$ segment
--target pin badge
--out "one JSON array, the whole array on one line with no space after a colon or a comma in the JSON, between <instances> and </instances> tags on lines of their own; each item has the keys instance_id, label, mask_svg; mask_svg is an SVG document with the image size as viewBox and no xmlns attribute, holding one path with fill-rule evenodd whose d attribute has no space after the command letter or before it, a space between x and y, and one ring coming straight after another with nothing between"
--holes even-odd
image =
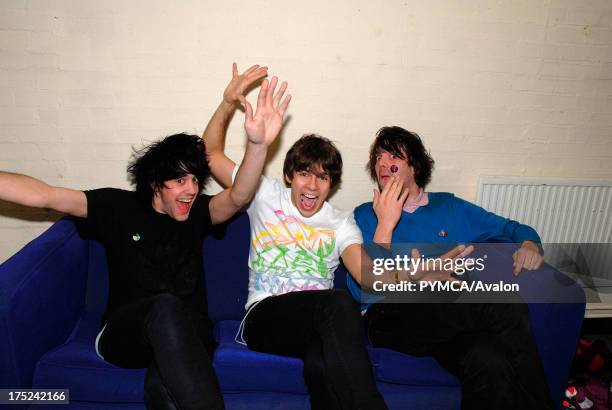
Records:
<instances>
[{"instance_id":1,"label":"pin badge","mask_svg":"<svg viewBox=\"0 0 612 410\"><path fill-rule=\"evenodd\" d=\"M142 238L141 237L139 233L137 233L132 236L133 241L137 242L138 241Z\"/></svg>"},{"instance_id":2,"label":"pin badge","mask_svg":"<svg viewBox=\"0 0 612 410\"><path fill-rule=\"evenodd\" d=\"M447 235L447 232L443 229L439 231L438 235L441 237L447 237L448 233Z\"/></svg>"},{"instance_id":3,"label":"pin badge","mask_svg":"<svg viewBox=\"0 0 612 410\"><path fill-rule=\"evenodd\" d=\"M393 173L397 173L397 172L399 169L397 165L394 164L390 166L390 171Z\"/></svg>"}]
</instances>

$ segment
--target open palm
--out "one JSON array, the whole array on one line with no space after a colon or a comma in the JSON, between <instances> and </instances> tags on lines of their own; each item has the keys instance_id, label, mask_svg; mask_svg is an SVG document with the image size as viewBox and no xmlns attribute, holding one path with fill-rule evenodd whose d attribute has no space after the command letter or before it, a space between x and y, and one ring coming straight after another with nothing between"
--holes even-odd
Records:
<instances>
[{"instance_id":1,"label":"open palm","mask_svg":"<svg viewBox=\"0 0 612 410\"><path fill-rule=\"evenodd\" d=\"M288 106L291 99L289 94L283 99L287 86L286 82L282 83L275 95L275 89L278 81L277 77L273 77L271 81L264 80L261 86L257 102L257 106L254 114L251 104L241 95L239 98L245 106L246 111L245 122L245 128L249 141L255 144L261 144L268 145L272 143L279 134L283 124L283 119L285 111Z\"/></svg>"}]
</instances>

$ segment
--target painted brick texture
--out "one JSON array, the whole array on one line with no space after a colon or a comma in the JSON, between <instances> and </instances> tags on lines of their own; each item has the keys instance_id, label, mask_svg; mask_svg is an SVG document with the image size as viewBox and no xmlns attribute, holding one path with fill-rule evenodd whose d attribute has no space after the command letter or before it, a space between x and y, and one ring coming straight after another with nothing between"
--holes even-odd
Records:
<instances>
[{"instance_id":1,"label":"painted brick texture","mask_svg":"<svg viewBox=\"0 0 612 410\"><path fill-rule=\"evenodd\" d=\"M607 0L441 1L391 0L379 2L345 0L300 2L182 1L3 0L0 4L0 170L26 173L52 184L84 189L105 186L129 188L124 170L132 148L175 132L201 133L220 99L234 60L243 68L254 63L264 64L288 82L294 98L282 139L266 170L267 175L280 176L285 151L301 134L315 132L335 140L345 157L344 184L331 201L346 209L371 199L372 186L363 168L374 133L383 125L400 125L421 134L437 163L430 190L451 191L473 201L479 175L515 175L612 180L612 3ZM0 261L4 260L47 227L58 215L0 203ZM233 159L240 160L243 147L242 114L238 113L229 129L228 150Z\"/></svg>"}]
</instances>

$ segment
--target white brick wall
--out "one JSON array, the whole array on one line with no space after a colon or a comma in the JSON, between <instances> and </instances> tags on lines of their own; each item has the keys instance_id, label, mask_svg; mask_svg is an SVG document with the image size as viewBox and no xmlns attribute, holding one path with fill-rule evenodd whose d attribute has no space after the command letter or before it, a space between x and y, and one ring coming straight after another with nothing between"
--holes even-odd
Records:
<instances>
[{"instance_id":1,"label":"white brick wall","mask_svg":"<svg viewBox=\"0 0 612 410\"><path fill-rule=\"evenodd\" d=\"M82 189L103 186L128 187L124 170L132 148L180 130L200 134L218 102L229 75L232 60L242 68L253 63L265 64L289 82L294 99L279 149L267 168L267 174L279 177L285 150L303 133L316 132L334 139L345 156L344 184L332 201L347 209L371 198L371 186L364 170L369 145L376 130L384 125L400 125L421 134L438 163L430 190L449 190L473 201L478 177L485 174L545 176L612 180L612 4L609 0L442 1L392 0L381 2L343 0L302 2L184 1L3 0L0 4L0 170L26 173L54 184ZM42 231L56 215L0 203L0 262ZM244 140L239 113L230 127L228 150L233 159L241 158Z\"/></svg>"}]
</instances>

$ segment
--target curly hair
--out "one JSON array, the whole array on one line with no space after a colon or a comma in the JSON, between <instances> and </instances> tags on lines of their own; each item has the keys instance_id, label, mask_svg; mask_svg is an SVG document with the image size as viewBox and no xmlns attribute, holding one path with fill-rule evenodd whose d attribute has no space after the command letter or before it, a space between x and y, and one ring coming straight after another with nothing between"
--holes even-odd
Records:
<instances>
[{"instance_id":1,"label":"curly hair","mask_svg":"<svg viewBox=\"0 0 612 410\"><path fill-rule=\"evenodd\" d=\"M419 135L397 126L382 127L377 133L375 140L370 148L369 154L369 158L366 169L369 173L372 180L376 182L377 178L375 167L377 154L383 150L388 152L402 159L406 159L409 165L414 168L414 176L416 184L421 188L425 188L430 181L435 162L428 152L425 148Z\"/></svg>"},{"instance_id":2,"label":"curly hair","mask_svg":"<svg viewBox=\"0 0 612 410\"><path fill-rule=\"evenodd\" d=\"M170 180L179 178L188 174L192 174L197 177L200 191L204 188L210 177L210 170L207 159L204 141L199 136L183 133L168 136L161 140L134 151L127 168L130 181L135 186L138 196L145 201L150 201L155 191L164 187L164 182Z\"/></svg>"},{"instance_id":3,"label":"curly hair","mask_svg":"<svg viewBox=\"0 0 612 410\"><path fill-rule=\"evenodd\" d=\"M287 178L291 180L295 172L307 170L310 171L315 171L314 167L318 165L329 175L331 182L330 187L332 190L340 184L343 164L341 154L334 144L327 138L314 134L308 134L303 136L293 144L287 153L284 162L283 173Z\"/></svg>"}]
</instances>

